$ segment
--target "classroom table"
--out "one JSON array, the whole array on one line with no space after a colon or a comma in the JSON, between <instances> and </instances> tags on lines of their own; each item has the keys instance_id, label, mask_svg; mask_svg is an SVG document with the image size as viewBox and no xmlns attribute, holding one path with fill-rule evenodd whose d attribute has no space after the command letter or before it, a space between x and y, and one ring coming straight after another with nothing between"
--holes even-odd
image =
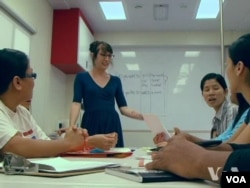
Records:
<instances>
[{"instance_id":1,"label":"classroom table","mask_svg":"<svg viewBox=\"0 0 250 188\"><path fill-rule=\"evenodd\" d=\"M219 187L219 185L208 181L190 182L170 182L148 183L140 183L128 180L118 177L106 174L103 171L98 173L94 173L61 178L41 177L36 176L14 175L10 175L0 174L0 187L3 188L56 188L103 188L119 188L126 187L133 188L142 187L161 188L161 187L168 188L166 187L175 188L206 188ZM124 166L138 167L138 157L145 156L145 152L141 150L136 150L132 156L124 158L96 158L74 157L67 157L67 159L74 160L80 160L103 161L107 161L111 162L118 163Z\"/></svg>"}]
</instances>

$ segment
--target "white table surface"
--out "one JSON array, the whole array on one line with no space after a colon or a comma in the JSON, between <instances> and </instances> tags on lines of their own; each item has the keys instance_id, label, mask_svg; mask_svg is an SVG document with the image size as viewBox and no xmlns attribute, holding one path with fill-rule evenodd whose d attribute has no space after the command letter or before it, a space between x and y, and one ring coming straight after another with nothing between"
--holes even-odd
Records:
<instances>
[{"instance_id":1,"label":"white table surface","mask_svg":"<svg viewBox=\"0 0 250 188\"><path fill-rule=\"evenodd\" d=\"M100 188L113 188L117 187L118 188L122 187L131 188L144 187L159 188L163 187L176 188L206 188L219 187L219 185L217 184L206 181L207 182L171 182L149 183L141 183L135 182L121 178L106 174L103 172L98 173L89 174L74 176L61 178L41 177L34 176L14 175L10 175L0 174L0 188L60 188L95 188L93 187ZM138 161L137 156L145 156L145 152L140 150L136 150L132 156L125 158L119 159L121 158L83 158L79 157L75 158L68 158L74 160L89 160L106 161L118 163L122 165L131 166L138 166Z\"/></svg>"}]
</instances>

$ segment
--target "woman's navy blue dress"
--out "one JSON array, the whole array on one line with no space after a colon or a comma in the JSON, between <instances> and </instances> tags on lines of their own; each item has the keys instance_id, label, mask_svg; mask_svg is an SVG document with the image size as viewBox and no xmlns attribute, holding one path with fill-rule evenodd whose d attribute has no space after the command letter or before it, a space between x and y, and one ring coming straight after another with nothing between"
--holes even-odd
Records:
<instances>
[{"instance_id":1,"label":"woman's navy blue dress","mask_svg":"<svg viewBox=\"0 0 250 188\"><path fill-rule=\"evenodd\" d=\"M110 79L106 85L102 88L92 79L91 75L87 72L82 72L77 74L74 83L74 93L73 102L79 102L83 101L84 109L84 113L82 118L81 127L88 130L89 135L102 134L117 132L118 134L118 142L116 147L122 147L124 146L122 129L120 120L119 115L115 109L115 99L118 107L128 106L123 92L122 87L121 81L119 77L110 75Z\"/></svg>"}]
</instances>

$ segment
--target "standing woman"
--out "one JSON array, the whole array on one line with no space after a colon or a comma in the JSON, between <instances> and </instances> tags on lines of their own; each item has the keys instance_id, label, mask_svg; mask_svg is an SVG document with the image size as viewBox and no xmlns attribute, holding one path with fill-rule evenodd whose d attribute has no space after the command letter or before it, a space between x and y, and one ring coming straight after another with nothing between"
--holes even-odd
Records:
<instances>
[{"instance_id":1,"label":"standing woman","mask_svg":"<svg viewBox=\"0 0 250 188\"><path fill-rule=\"evenodd\" d=\"M236 116L237 115L238 107L227 100L228 90L224 77L222 75L215 73L209 73L203 77L201 81L200 86L202 93L202 95L207 104L214 109L216 114L212 121L211 138L213 138L217 137L226 130L228 126L232 123Z\"/></svg>"},{"instance_id":2,"label":"standing woman","mask_svg":"<svg viewBox=\"0 0 250 188\"><path fill-rule=\"evenodd\" d=\"M122 129L120 120L119 115L115 109L115 99L117 104L122 115L132 118L142 120L143 118L141 114L136 111L131 109L127 107L127 103L123 91L121 81L118 76L114 76L108 73L107 70L112 63L114 55L113 54L113 50L110 44L102 41L96 41L91 43L89 48L93 66L92 70L88 72L82 72L77 74L74 83L74 93L73 102L71 106L70 117L70 127L75 125L79 115L81 107L81 103L83 100L84 111L81 126L88 130L89 135L110 133L111 132L116 132L118 135L118 141L116 147L124 147Z\"/></svg>"}]
</instances>

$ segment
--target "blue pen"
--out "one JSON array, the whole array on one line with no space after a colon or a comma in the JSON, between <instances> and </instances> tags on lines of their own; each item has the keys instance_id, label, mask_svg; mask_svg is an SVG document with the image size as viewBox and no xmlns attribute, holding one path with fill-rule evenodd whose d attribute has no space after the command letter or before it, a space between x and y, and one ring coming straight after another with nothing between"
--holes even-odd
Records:
<instances>
[{"instance_id":1,"label":"blue pen","mask_svg":"<svg viewBox=\"0 0 250 188\"><path fill-rule=\"evenodd\" d=\"M91 150L90 149L90 153L104 153L104 150L99 148L95 148Z\"/></svg>"}]
</instances>

